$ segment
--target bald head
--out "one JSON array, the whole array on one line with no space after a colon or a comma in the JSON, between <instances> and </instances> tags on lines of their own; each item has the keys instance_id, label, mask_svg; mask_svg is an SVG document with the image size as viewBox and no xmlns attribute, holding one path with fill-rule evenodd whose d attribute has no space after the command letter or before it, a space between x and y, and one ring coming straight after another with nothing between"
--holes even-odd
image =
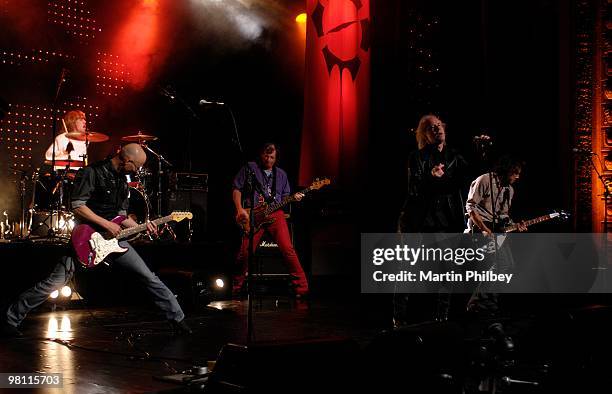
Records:
<instances>
[{"instance_id":1,"label":"bald head","mask_svg":"<svg viewBox=\"0 0 612 394\"><path fill-rule=\"evenodd\" d=\"M135 143L131 143L122 147L120 153L123 158L129 160L133 161L137 167L142 167L146 161L146 154L140 145Z\"/></svg>"},{"instance_id":2,"label":"bald head","mask_svg":"<svg viewBox=\"0 0 612 394\"><path fill-rule=\"evenodd\" d=\"M130 143L122 147L118 155L115 156L112 160L114 163L115 168L123 173L133 173L138 171L145 163L147 158L146 154L140 145L134 143Z\"/></svg>"}]
</instances>

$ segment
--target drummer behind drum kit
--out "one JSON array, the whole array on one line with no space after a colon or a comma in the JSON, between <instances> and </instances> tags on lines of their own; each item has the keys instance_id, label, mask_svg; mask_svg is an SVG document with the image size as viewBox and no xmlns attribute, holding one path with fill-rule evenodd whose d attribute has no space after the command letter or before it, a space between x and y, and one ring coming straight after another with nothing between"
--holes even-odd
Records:
<instances>
[{"instance_id":1,"label":"drummer behind drum kit","mask_svg":"<svg viewBox=\"0 0 612 394\"><path fill-rule=\"evenodd\" d=\"M77 170L87 164L87 154L84 154L81 161L69 159L45 161L44 166L35 173L32 177L33 186L32 199L29 206L26 225L29 231L29 236L69 238L75 224L73 215L70 209L70 197L75 176ZM101 133L87 131L85 132L68 132L64 135L70 140L84 141L87 151L89 143L106 142L110 137Z\"/></svg>"},{"instance_id":2,"label":"drummer behind drum kit","mask_svg":"<svg viewBox=\"0 0 612 394\"><path fill-rule=\"evenodd\" d=\"M30 236L46 238L50 237L68 240L75 225L75 219L70 206L71 194L76 173L81 168L87 165L87 154L85 154L82 161L74 160L55 160L55 171L53 171L52 161L45 161L45 165L32 175L32 199L28 208L25 225ZM146 169L139 169L137 173L132 176L126 174L129 190L129 203L128 216L140 224L148 221L151 213L151 206L148 189L152 189L151 181L152 173ZM105 134L87 131L88 132L70 132L65 134L69 140L84 141L88 150L89 143L95 143L107 141L109 137ZM163 157L150 149L146 144L147 142L157 140L156 136L139 133L121 138L122 142L132 142L137 143L160 159L167 163ZM170 233L174 238L171 228L167 228ZM161 190L157 190L158 196L161 195Z\"/></svg>"}]
</instances>

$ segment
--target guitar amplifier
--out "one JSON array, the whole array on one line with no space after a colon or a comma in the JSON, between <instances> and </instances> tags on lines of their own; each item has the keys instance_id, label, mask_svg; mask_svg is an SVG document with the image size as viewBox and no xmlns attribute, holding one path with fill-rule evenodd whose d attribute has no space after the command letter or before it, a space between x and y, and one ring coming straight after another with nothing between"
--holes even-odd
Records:
<instances>
[{"instance_id":1,"label":"guitar amplifier","mask_svg":"<svg viewBox=\"0 0 612 394\"><path fill-rule=\"evenodd\" d=\"M170 180L170 190L177 191L199 191L208 192L208 174L198 173L176 172L171 175Z\"/></svg>"},{"instance_id":2,"label":"guitar amplifier","mask_svg":"<svg viewBox=\"0 0 612 394\"><path fill-rule=\"evenodd\" d=\"M177 238L180 242L203 241L206 235L208 214L207 210L208 190L208 174L192 173L173 173L170 177L168 198L167 196L168 211L176 211L176 210L193 212L194 218L190 221L183 221L174 225Z\"/></svg>"},{"instance_id":3,"label":"guitar amplifier","mask_svg":"<svg viewBox=\"0 0 612 394\"><path fill-rule=\"evenodd\" d=\"M265 233L261 239L259 245L257 245L255 255L256 273L263 274L286 274L290 272L284 262L282 254L278 246L269 234ZM291 224L289 221L288 226L291 240L293 244L293 229Z\"/></svg>"}]
</instances>

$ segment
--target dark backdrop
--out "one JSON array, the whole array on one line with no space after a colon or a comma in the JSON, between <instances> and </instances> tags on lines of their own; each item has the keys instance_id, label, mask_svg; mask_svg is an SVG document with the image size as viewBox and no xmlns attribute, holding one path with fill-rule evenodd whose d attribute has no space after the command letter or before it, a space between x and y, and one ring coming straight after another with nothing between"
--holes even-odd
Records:
<instances>
[{"instance_id":1,"label":"dark backdrop","mask_svg":"<svg viewBox=\"0 0 612 394\"><path fill-rule=\"evenodd\" d=\"M573 2L540 0L507 2L489 1L452 2L440 1L398 1L373 2L372 99L372 119L370 139L368 202L382 202L368 224L368 231L393 231L404 193L405 163L408 153L416 147L413 132L421 115L429 113L438 114L447 124L448 143L460 149L470 162L474 177L483 173L488 164L474 155L472 136L484 133L491 135L495 142L493 158L503 153L517 154L527 161L527 167L518 186L514 208L515 216L525 218L546 213L551 208L569 208L571 204L573 158L570 153L572 139L570 133L572 80L570 76L573 48L571 39ZM540 231L554 231L554 228L542 226Z\"/></svg>"},{"instance_id":2,"label":"dark backdrop","mask_svg":"<svg viewBox=\"0 0 612 394\"><path fill-rule=\"evenodd\" d=\"M448 140L469 158L475 177L488 165L472 155L471 136L485 132L493 136L497 153L518 152L529 164L517 189L515 212L518 217L538 216L551 208L568 208L571 204L573 159L570 154L572 109L573 1L527 0L504 2L482 0L466 2L385 0L372 2L372 54L371 117L366 188L361 195L341 198L359 201L362 209L351 211L335 206L336 212L350 212L354 231L393 231L404 193L405 158L415 146L412 130L422 114L433 112L447 121ZM200 98L217 99L229 103L235 114L242 143L251 158L258 143L275 139L282 147L281 163L294 181L297 176L303 105L303 48L296 39L295 15L304 9L303 1L257 2L254 10L270 19L257 40L242 40L213 28L192 12L188 2L160 1L164 6L166 60L142 89L127 88L120 97L91 99L95 80L91 66L98 50L108 51L129 10L130 1L89 1L88 6L102 31L93 39L82 41L47 21L47 1L4 1L0 42L2 50L56 49L75 56L69 60L52 60L46 64L1 65L0 98L10 103L50 104L61 66L70 68L72 74L64 92L66 98L88 95L90 103L99 105L98 117L90 120L90 129L110 134L111 142L92 146L92 159L100 159L117 147L120 137L141 130L161 137L151 146L162 151L178 170L191 170L210 174L209 222L215 238L224 239L233 232L230 181L242 160L236 149L232 120L225 108L197 106ZM13 179L4 161L2 201L15 202L16 194L9 179ZM196 114L159 93L159 87L171 85ZM42 149L51 142L49 134L38 147Z\"/></svg>"}]
</instances>

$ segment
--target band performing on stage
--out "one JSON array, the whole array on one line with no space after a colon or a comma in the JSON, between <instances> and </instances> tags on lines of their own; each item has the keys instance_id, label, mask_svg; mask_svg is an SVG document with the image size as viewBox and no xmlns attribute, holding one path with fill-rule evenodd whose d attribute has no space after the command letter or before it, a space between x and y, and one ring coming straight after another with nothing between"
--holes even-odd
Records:
<instances>
[{"instance_id":1,"label":"band performing on stage","mask_svg":"<svg viewBox=\"0 0 612 394\"><path fill-rule=\"evenodd\" d=\"M395 0L1 0L0 5L0 265L0 388L55 389L68 393L247 393L338 392L478 394L531 394L610 391L612 333L612 1L558 0L452 2Z\"/></svg>"}]
</instances>

